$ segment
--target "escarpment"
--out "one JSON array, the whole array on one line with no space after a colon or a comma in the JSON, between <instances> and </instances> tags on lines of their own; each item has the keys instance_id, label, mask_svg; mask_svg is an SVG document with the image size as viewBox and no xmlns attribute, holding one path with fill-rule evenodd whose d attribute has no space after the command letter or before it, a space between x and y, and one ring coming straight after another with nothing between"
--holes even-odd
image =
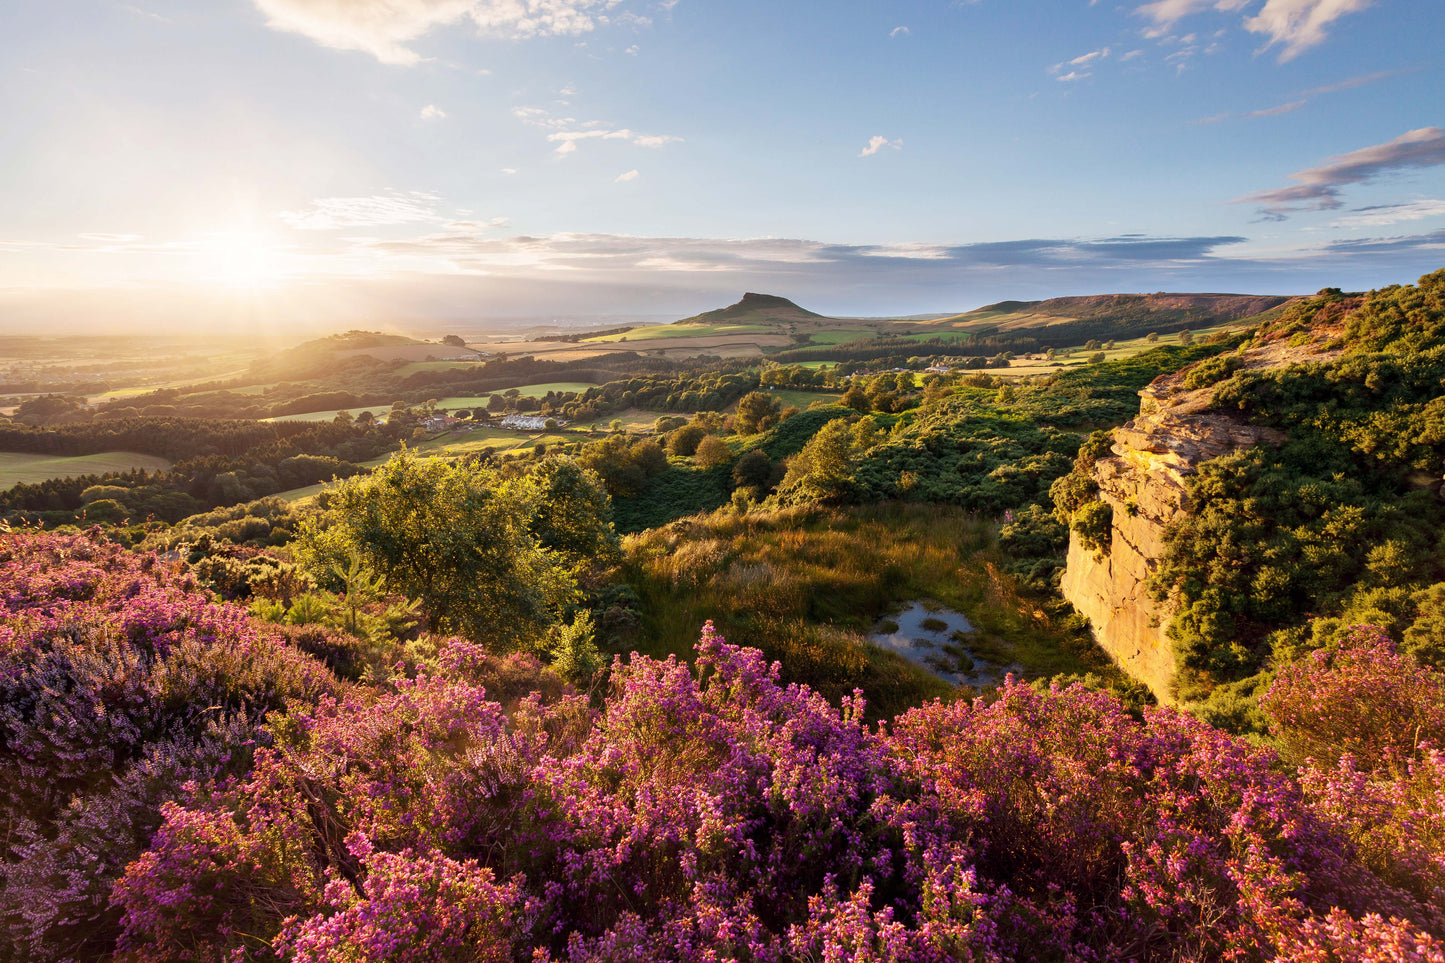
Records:
<instances>
[{"instance_id":1,"label":"escarpment","mask_svg":"<svg viewBox=\"0 0 1445 963\"><path fill-rule=\"evenodd\" d=\"M1061 589L1065 597L1091 622L1096 640L1124 670L1147 685L1162 702L1172 702L1177 660L1166 632L1175 610L1170 600L1155 600L1148 583L1166 552L1166 536L1173 524L1190 510L1185 483L1205 462L1257 444L1283 442L1285 434L1212 409L1213 384L1192 388L1190 375L1198 365L1161 377L1140 391L1142 402L1139 416L1113 432L1111 454L1096 460L1091 474L1101 500L1113 512L1110 524L1095 548L1077 531L1072 532ZM1231 358L1231 369L1276 367L1331 358L1339 352L1324 349L1325 337L1308 345L1292 345L1279 341L1252 348Z\"/></svg>"}]
</instances>

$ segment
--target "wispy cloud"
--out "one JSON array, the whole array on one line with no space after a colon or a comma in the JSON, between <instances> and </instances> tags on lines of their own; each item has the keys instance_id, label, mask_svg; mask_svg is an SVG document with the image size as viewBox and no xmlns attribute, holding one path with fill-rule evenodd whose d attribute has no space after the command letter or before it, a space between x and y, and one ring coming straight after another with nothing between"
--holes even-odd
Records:
<instances>
[{"instance_id":1,"label":"wispy cloud","mask_svg":"<svg viewBox=\"0 0 1445 963\"><path fill-rule=\"evenodd\" d=\"M445 111L439 107L433 104L427 104L420 112L421 119L426 120L435 120L444 119L447 115Z\"/></svg>"},{"instance_id":2,"label":"wispy cloud","mask_svg":"<svg viewBox=\"0 0 1445 963\"><path fill-rule=\"evenodd\" d=\"M1135 13L1152 21L1152 26L1144 30L1145 36L1156 39L1167 35L1180 20L1197 13L1212 9L1223 12L1231 12L1243 9L1250 0L1156 0L1137 7Z\"/></svg>"},{"instance_id":3,"label":"wispy cloud","mask_svg":"<svg viewBox=\"0 0 1445 963\"><path fill-rule=\"evenodd\" d=\"M1266 36L1265 49L1280 46L1279 61L1285 62L1328 39L1328 27L1341 17L1366 9L1374 0L1267 0L1256 15L1244 17L1242 25L1247 31ZM1252 4L1252 0L1155 0L1137 7L1135 12L1152 23L1143 32L1146 37L1157 39L1169 37L1178 23L1187 17L1210 10L1225 13L1240 13Z\"/></svg>"},{"instance_id":4,"label":"wispy cloud","mask_svg":"<svg viewBox=\"0 0 1445 963\"><path fill-rule=\"evenodd\" d=\"M671 143L683 142L681 137L663 134L643 134L627 128L615 129L603 121L592 121L580 122L574 117L559 117L542 108L526 106L513 108L513 115L527 125L550 131L546 140L558 144L554 151L559 154L569 154L577 151L579 142L594 140L622 141L639 147L656 148Z\"/></svg>"},{"instance_id":5,"label":"wispy cloud","mask_svg":"<svg viewBox=\"0 0 1445 963\"><path fill-rule=\"evenodd\" d=\"M901 25L892 29L889 34L889 38L896 38L902 36L908 36L911 32L908 26Z\"/></svg>"},{"instance_id":6,"label":"wispy cloud","mask_svg":"<svg viewBox=\"0 0 1445 963\"><path fill-rule=\"evenodd\" d=\"M1371 5L1372 0L1268 0L1258 14L1245 20L1246 30L1268 36L1266 47L1281 46L1278 60L1282 62L1289 61L1304 51L1325 41L1328 36L1327 27L1341 17L1361 11Z\"/></svg>"},{"instance_id":7,"label":"wispy cloud","mask_svg":"<svg viewBox=\"0 0 1445 963\"><path fill-rule=\"evenodd\" d=\"M1411 202L1388 205L1379 205L1360 208L1334 222L1331 227L1351 228L1366 226L1379 226L1434 217L1445 216L1445 199L1425 199Z\"/></svg>"},{"instance_id":8,"label":"wispy cloud","mask_svg":"<svg viewBox=\"0 0 1445 963\"><path fill-rule=\"evenodd\" d=\"M640 176L638 169L632 169L617 176L614 180L615 183L623 183L635 180Z\"/></svg>"},{"instance_id":9,"label":"wispy cloud","mask_svg":"<svg viewBox=\"0 0 1445 963\"><path fill-rule=\"evenodd\" d=\"M681 142L682 138L670 135L643 134L627 129L608 130L595 128L584 130L568 130L556 131L548 135L547 140L557 143L555 153L566 154L575 152L579 142L590 140L601 140L622 141L639 147L656 148L670 143Z\"/></svg>"},{"instance_id":10,"label":"wispy cloud","mask_svg":"<svg viewBox=\"0 0 1445 963\"><path fill-rule=\"evenodd\" d=\"M435 28L469 21L480 33L511 38L583 34L608 21L608 14L620 0L254 0L272 29L303 35L328 48L367 52L386 64L411 65L423 59L409 45Z\"/></svg>"},{"instance_id":11,"label":"wispy cloud","mask_svg":"<svg viewBox=\"0 0 1445 963\"><path fill-rule=\"evenodd\" d=\"M1307 105L1314 98L1360 87L1407 72L1406 70L1395 70L1378 72L1354 77L1334 83L1302 91L1297 95L1299 99L1271 107L1239 114L1228 112L1194 121L1193 124L1208 124L1234 119L1245 119L1277 116L1295 111Z\"/></svg>"},{"instance_id":12,"label":"wispy cloud","mask_svg":"<svg viewBox=\"0 0 1445 963\"><path fill-rule=\"evenodd\" d=\"M901 150L902 144L902 139L890 139L881 135L875 135L870 138L868 143L857 156L866 157L874 155L886 148L894 150Z\"/></svg>"},{"instance_id":13,"label":"wispy cloud","mask_svg":"<svg viewBox=\"0 0 1445 963\"><path fill-rule=\"evenodd\" d=\"M440 198L434 194L422 192L392 192L387 194L358 197L317 198L308 209L279 213L278 217L290 227L302 230L330 230L368 226L382 226L443 220L436 211Z\"/></svg>"},{"instance_id":14,"label":"wispy cloud","mask_svg":"<svg viewBox=\"0 0 1445 963\"><path fill-rule=\"evenodd\" d=\"M1193 124L1210 124L1232 119L1253 119L1279 116L1293 112L1307 105L1309 101L1305 98L1295 101L1239 114L1227 112L1194 121Z\"/></svg>"},{"instance_id":15,"label":"wispy cloud","mask_svg":"<svg viewBox=\"0 0 1445 963\"><path fill-rule=\"evenodd\" d=\"M1445 164L1445 129L1430 127L1410 131L1386 143L1365 148L1331 158L1324 164L1288 175L1297 183L1293 186L1251 194L1237 199L1234 203L1259 204L1261 214L1272 219L1282 219L1291 213L1309 210L1332 210L1342 207L1341 189L1347 185L1367 182L1387 173L1414 168L1425 168Z\"/></svg>"},{"instance_id":16,"label":"wispy cloud","mask_svg":"<svg viewBox=\"0 0 1445 963\"><path fill-rule=\"evenodd\" d=\"M1098 62L1108 58L1112 52L1110 47L1103 48L1086 53L1070 60L1053 65L1049 70L1060 82L1070 82L1084 79L1092 76L1092 67ZM1069 72L1060 74L1065 70Z\"/></svg>"},{"instance_id":17,"label":"wispy cloud","mask_svg":"<svg viewBox=\"0 0 1445 963\"><path fill-rule=\"evenodd\" d=\"M1307 97L1328 94L1361 87L1388 78L1411 72L1415 68L1398 70L1382 71L1354 77L1335 83L1318 87L1303 91L1300 95Z\"/></svg>"}]
</instances>

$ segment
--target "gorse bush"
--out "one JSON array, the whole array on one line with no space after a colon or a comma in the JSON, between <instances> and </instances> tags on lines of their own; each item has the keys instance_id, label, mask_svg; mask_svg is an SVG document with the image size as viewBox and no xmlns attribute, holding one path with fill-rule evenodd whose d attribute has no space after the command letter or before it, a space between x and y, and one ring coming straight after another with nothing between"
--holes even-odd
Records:
<instances>
[{"instance_id":1,"label":"gorse bush","mask_svg":"<svg viewBox=\"0 0 1445 963\"><path fill-rule=\"evenodd\" d=\"M1422 278L1417 286L1397 286L1350 298L1330 289L1290 306L1257 334L1257 345L1300 338L1335 351L1306 364L1232 370L1228 357L1213 359L1188 376L1201 385L1214 384L1213 404L1253 422L1283 429L1288 438L1278 446L1259 446L1205 464L1185 485L1190 511L1168 534L1166 553L1156 577L1156 591L1178 603L1170 630L1182 667L1181 696L1203 700L1220 685L1246 680L1329 640L1331 626L1360 621L1378 625L1420 657L1445 666L1445 633L1440 630L1438 585L1445 579L1439 548L1445 529L1445 504L1438 498L1445 406L1439 391L1445 371L1445 277L1445 270Z\"/></svg>"}]
</instances>

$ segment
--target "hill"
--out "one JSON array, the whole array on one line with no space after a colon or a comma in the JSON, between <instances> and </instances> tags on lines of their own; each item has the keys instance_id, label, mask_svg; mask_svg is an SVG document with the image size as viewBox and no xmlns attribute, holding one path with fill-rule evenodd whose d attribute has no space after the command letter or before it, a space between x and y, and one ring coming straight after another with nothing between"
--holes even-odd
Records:
<instances>
[{"instance_id":1,"label":"hill","mask_svg":"<svg viewBox=\"0 0 1445 963\"><path fill-rule=\"evenodd\" d=\"M1155 331L1162 333L1189 328L1207 327L1260 314L1291 300L1283 296L1201 293L1160 293L1150 294L1108 294L1054 298L1040 301L1003 301L957 315L917 323L922 327L961 330L993 329L1010 332L1045 328L1066 327L1073 333L1122 338Z\"/></svg>"},{"instance_id":2,"label":"hill","mask_svg":"<svg viewBox=\"0 0 1445 963\"><path fill-rule=\"evenodd\" d=\"M682 325L760 324L784 324L825 318L824 316L810 311L783 297L748 292L740 301L727 307L705 312L675 323Z\"/></svg>"}]
</instances>

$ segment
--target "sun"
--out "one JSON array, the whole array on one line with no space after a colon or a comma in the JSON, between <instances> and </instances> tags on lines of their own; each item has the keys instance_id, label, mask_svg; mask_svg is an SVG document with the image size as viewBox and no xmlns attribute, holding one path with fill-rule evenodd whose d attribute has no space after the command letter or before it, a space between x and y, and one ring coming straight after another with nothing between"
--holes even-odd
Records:
<instances>
[{"instance_id":1,"label":"sun","mask_svg":"<svg viewBox=\"0 0 1445 963\"><path fill-rule=\"evenodd\" d=\"M228 231L209 234L204 243L204 273L207 279L233 290L242 291L254 291L274 286L287 277L283 250L274 239L262 233L251 231Z\"/></svg>"}]
</instances>

